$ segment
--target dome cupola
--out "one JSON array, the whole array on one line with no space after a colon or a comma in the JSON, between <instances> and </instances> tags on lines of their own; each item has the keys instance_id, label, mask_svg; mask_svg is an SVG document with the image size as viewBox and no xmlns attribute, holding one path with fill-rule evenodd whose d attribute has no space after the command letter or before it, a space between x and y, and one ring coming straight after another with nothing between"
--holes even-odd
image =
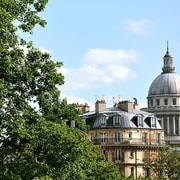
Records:
<instances>
[{"instance_id":1,"label":"dome cupola","mask_svg":"<svg viewBox=\"0 0 180 180\"><path fill-rule=\"evenodd\" d=\"M152 96L170 94L180 94L180 76L174 72L175 68L173 65L173 59L169 52L168 41L167 43L167 50L165 55L163 58L164 65L163 65L162 69L162 73L153 80L155 81L152 82L148 92L148 97Z\"/></svg>"},{"instance_id":2,"label":"dome cupola","mask_svg":"<svg viewBox=\"0 0 180 180\"><path fill-rule=\"evenodd\" d=\"M175 68L173 65L173 59L171 55L169 53L168 41L167 43L167 50L165 55L163 59L164 59L164 66L162 68L163 72L161 73L169 73L174 72Z\"/></svg>"}]
</instances>

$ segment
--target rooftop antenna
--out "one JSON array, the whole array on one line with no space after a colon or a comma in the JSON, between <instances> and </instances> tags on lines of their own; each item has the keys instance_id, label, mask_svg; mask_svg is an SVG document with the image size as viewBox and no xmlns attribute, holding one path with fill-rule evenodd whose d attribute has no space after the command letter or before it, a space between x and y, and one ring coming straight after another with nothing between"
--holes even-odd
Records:
<instances>
[{"instance_id":1,"label":"rooftop antenna","mask_svg":"<svg viewBox=\"0 0 180 180\"><path fill-rule=\"evenodd\" d=\"M104 100L104 96L106 95L102 94L102 100Z\"/></svg>"},{"instance_id":2,"label":"rooftop antenna","mask_svg":"<svg viewBox=\"0 0 180 180\"><path fill-rule=\"evenodd\" d=\"M113 105L117 103L116 101L117 97L114 96L113 99Z\"/></svg>"},{"instance_id":3,"label":"rooftop antenna","mask_svg":"<svg viewBox=\"0 0 180 180\"><path fill-rule=\"evenodd\" d=\"M94 95L95 99L96 102L97 100L98 95Z\"/></svg>"},{"instance_id":4,"label":"rooftop antenna","mask_svg":"<svg viewBox=\"0 0 180 180\"><path fill-rule=\"evenodd\" d=\"M121 95L118 95L118 102L120 102Z\"/></svg>"}]
</instances>

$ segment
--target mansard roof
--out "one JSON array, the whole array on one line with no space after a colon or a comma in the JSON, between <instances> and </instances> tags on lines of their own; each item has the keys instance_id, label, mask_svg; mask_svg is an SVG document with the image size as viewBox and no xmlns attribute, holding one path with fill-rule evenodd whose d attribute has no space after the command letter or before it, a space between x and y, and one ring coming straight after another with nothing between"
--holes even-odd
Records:
<instances>
[{"instance_id":1,"label":"mansard roof","mask_svg":"<svg viewBox=\"0 0 180 180\"><path fill-rule=\"evenodd\" d=\"M121 128L134 128L157 129L162 129L161 124L160 126L159 120L158 118L154 116L154 114L143 111L137 110L133 110L133 112L127 112L115 107L110 107L112 108L107 108L104 111L97 113L95 111L91 111L83 114L83 117L88 125L90 125L91 130L92 129L101 128L112 128L116 127ZM114 126L113 117L116 117L114 116L119 116L120 118L120 122L119 126ZM103 126L102 124L102 121L103 117L104 118L106 122ZM153 120L155 125L152 126L152 122ZM140 126L139 122L141 118L141 124Z\"/></svg>"}]
</instances>

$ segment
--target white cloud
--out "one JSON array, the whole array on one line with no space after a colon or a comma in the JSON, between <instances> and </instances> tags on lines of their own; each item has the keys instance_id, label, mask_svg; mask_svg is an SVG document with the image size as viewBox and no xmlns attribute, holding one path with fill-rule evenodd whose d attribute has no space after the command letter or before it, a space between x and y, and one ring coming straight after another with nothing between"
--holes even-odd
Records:
<instances>
[{"instance_id":1,"label":"white cloud","mask_svg":"<svg viewBox=\"0 0 180 180\"><path fill-rule=\"evenodd\" d=\"M119 49L115 50L109 49L105 49L98 48L94 49L91 49L84 55L84 59L85 63L89 63L91 64L95 63L96 65L100 65L115 64L131 62L135 60L137 55L137 54L134 50L130 50L126 51Z\"/></svg>"},{"instance_id":2,"label":"white cloud","mask_svg":"<svg viewBox=\"0 0 180 180\"><path fill-rule=\"evenodd\" d=\"M147 35L149 32L152 26L153 25L151 21L147 19L136 20L132 19L128 19L127 21L126 19L125 26L125 30L126 30L133 33L137 35Z\"/></svg>"},{"instance_id":3,"label":"white cloud","mask_svg":"<svg viewBox=\"0 0 180 180\"><path fill-rule=\"evenodd\" d=\"M116 50L106 49L90 49L83 57L82 61L83 63L81 67L75 69L71 68L67 68L63 67L61 71L62 73L65 77L65 83L64 88L73 90L82 89L86 89L97 88L102 85L116 83L114 82L126 81L135 77L136 75L137 74L126 65L124 64L132 63L136 61L138 57L138 53L136 51L132 50L125 51L120 49Z\"/></svg>"}]
</instances>

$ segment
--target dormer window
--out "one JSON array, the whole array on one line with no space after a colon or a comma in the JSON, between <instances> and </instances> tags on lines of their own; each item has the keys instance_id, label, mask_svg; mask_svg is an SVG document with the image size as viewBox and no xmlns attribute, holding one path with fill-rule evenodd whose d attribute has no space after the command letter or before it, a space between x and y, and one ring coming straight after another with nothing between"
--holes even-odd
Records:
<instances>
[{"instance_id":1,"label":"dormer window","mask_svg":"<svg viewBox=\"0 0 180 180\"><path fill-rule=\"evenodd\" d=\"M156 127L156 118L155 117L151 117L151 127Z\"/></svg>"},{"instance_id":2,"label":"dormer window","mask_svg":"<svg viewBox=\"0 0 180 180\"><path fill-rule=\"evenodd\" d=\"M121 119L122 117L117 115L113 117L113 125L115 126L119 126L123 123L121 123Z\"/></svg>"},{"instance_id":3,"label":"dormer window","mask_svg":"<svg viewBox=\"0 0 180 180\"><path fill-rule=\"evenodd\" d=\"M144 116L140 115L137 117L138 123L138 127L143 127L143 117Z\"/></svg>"},{"instance_id":4,"label":"dormer window","mask_svg":"<svg viewBox=\"0 0 180 180\"><path fill-rule=\"evenodd\" d=\"M144 125L144 116L141 114L136 114L131 120L135 125L135 126L139 127L143 127Z\"/></svg>"},{"instance_id":5,"label":"dormer window","mask_svg":"<svg viewBox=\"0 0 180 180\"><path fill-rule=\"evenodd\" d=\"M104 116L100 118L101 124L101 126L106 126L106 116L105 118Z\"/></svg>"}]
</instances>

